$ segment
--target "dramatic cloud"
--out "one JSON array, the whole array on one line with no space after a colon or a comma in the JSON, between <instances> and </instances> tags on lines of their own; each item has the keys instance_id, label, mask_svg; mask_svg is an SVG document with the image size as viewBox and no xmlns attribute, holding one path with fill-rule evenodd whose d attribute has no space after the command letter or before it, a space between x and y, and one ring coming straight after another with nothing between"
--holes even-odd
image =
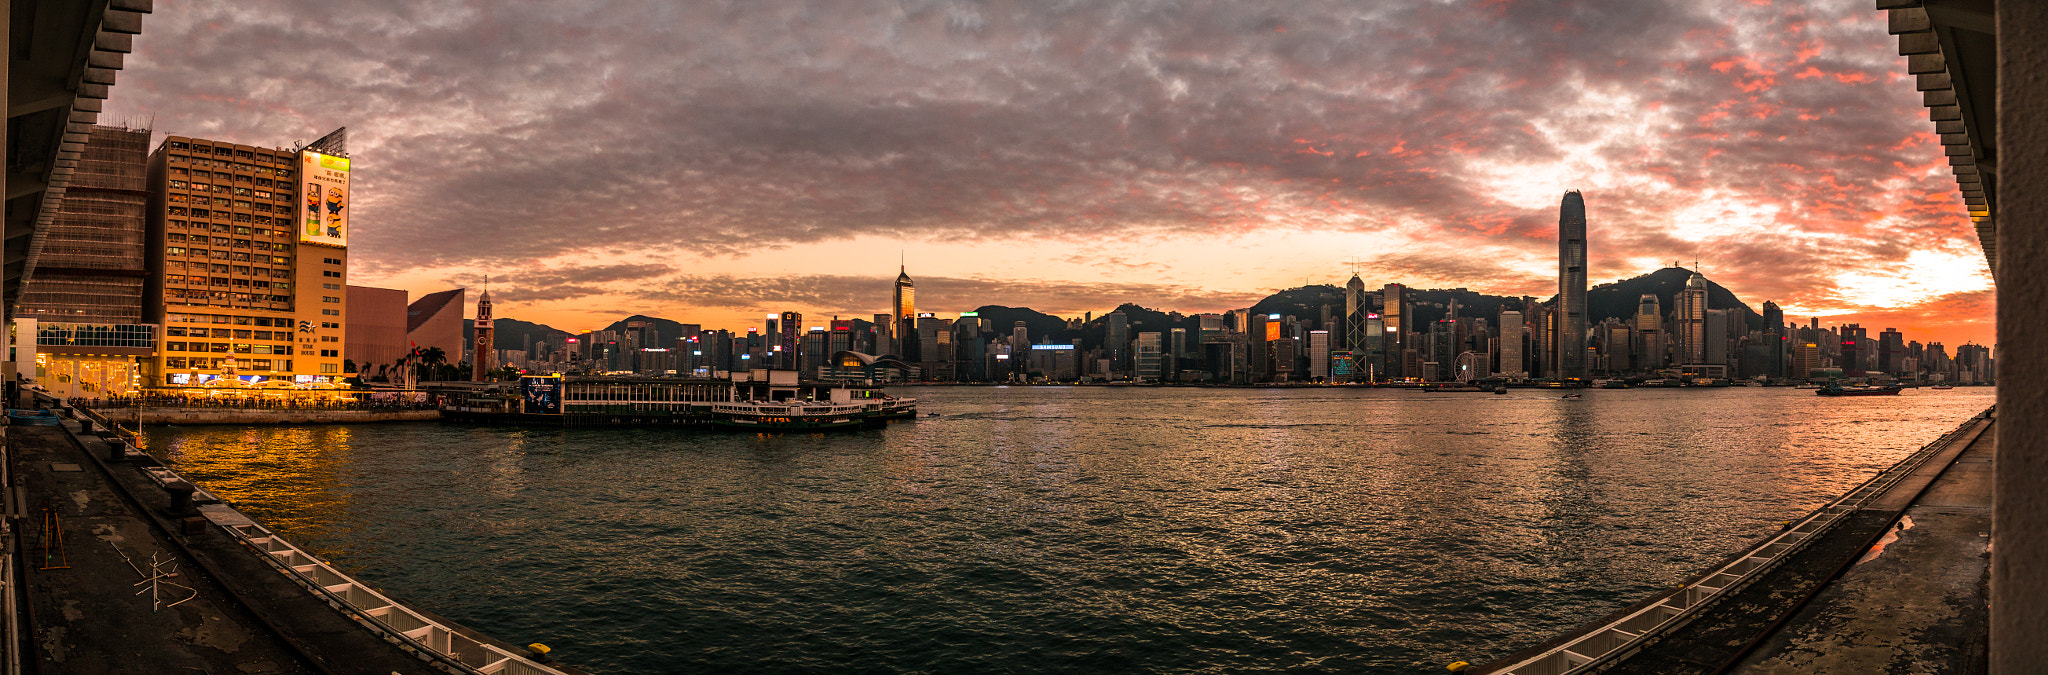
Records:
<instances>
[{"instance_id":1,"label":"dramatic cloud","mask_svg":"<svg viewBox=\"0 0 2048 675\"><path fill-rule=\"evenodd\" d=\"M854 314L884 311L898 247L908 250L923 291L955 311L989 303L1022 304L991 279L1031 278L1032 307L1105 309L1127 299L1179 310L1313 280L1342 283L1344 257L1356 257L1371 284L1396 281L1540 296L1553 268L1556 201L1567 187L1586 191L1595 280L1633 276L1682 259L1744 296L1817 312L1982 310L1944 330L1987 340L1988 309L1843 287L1859 279L1906 294L1905 271L1942 276L1940 293L1978 292L1990 286L1936 138L1879 13L1862 4L1707 3L1645 0L1414 2L1038 2L750 0L729 2L160 2L123 74L109 112L153 116L159 131L266 145L306 140L346 124L359 171L356 278L426 291L500 270L554 270L506 276L503 314L532 318L597 310L597 300L707 323L742 320L739 305Z\"/></svg>"}]
</instances>

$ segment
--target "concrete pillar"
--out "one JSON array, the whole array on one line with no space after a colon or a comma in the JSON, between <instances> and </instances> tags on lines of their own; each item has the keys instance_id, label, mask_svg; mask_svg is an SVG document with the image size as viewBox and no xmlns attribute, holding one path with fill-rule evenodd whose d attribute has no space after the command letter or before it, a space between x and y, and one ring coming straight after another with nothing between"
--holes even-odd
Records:
<instances>
[{"instance_id":1,"label":"concrete pillar","mask_svg":"<svg viewBox=\"0 0 2048 675\"><path fill-rule=\"evenodd\" d=\"M1998 56L1996 202L1997 253L1998 422L1990 615L1990 673L2006 674L2042 672L2048 658L2048 564L2048 482L2048 385L2048 306L2048 3L2006 0L1997 4Z\"/></svg>"}]
</instances>

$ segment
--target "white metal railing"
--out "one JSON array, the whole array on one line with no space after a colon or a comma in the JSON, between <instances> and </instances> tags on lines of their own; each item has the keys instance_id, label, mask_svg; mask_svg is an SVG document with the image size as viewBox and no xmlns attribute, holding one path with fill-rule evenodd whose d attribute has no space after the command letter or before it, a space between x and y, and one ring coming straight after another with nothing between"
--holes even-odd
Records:
<instances>
[{"instance_id":1,"label":"white metal railing","mask_svg":"<svg viewBox=\"0 0 2048 675\"><path fill-rule=\"evenodd\" d=\"M1944 450L1992 413L1988 409L1827 505L1702 577L1669 593L1648 605L1541 653L1492 672L1498 675L1572 675L1599 670L1693 620L1702 610L1750 584L1804 548L1909 475L1935 455Z\"/></svg>"},{"instance_id":2,"label":"white metal railing","mask_svg":"<svg viewBox=\"0 0 2048 675\"><path fill-rule=\"evenodd\" d=\"M569 675L564 671L533 661L523 655L474 639L408 608L313 557L261 525L251 523L244 525L222 525L223 529L263 555L271 566L309 590L327 598L330 605L403 645L409 645L440 662L468 672L484 675Z\"/></svg>"}]
</instances>

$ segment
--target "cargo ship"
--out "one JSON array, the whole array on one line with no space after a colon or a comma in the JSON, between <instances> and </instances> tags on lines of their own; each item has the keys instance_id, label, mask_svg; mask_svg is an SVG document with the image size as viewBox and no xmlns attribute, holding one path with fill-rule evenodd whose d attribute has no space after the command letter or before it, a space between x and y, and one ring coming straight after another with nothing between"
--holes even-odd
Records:
<instances>
[{"instance_id":1,"label":"cargo ship","mask_svg":"<svg viewBox=\"0 0 2048 675\"><path fill-rule=\"evenodd\" d=\"M1897 385L1875 386L1852 386L1846 387L1839 384L1830 384L1816 391L1817 396L1863 396L1886 395L1897 395L1904 389Z\"/></svg>"}]
</instances>

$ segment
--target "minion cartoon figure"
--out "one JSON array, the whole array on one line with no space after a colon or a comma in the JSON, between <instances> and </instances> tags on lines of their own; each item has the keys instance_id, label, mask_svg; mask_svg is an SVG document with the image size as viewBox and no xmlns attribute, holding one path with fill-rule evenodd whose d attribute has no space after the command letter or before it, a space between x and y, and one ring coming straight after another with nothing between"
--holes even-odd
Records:
<instances>
[{"instance_id":1,"label":"minion cartoon figure","mask_svg":"<svg viewBox=\"0 0 2048 675\"><path fill-rule=\"evenodd\" d=\"M320 186L316 184L308 184L306 190L306 227L305 236L316 237L320 235L320 197L321 193Z\"/></svg>"},{"instance_id":2,"label":"minion cartoon figure","mask_svg":"<svg viewBox=\"0 0 2048 675\"><path fill-rule=\"evenodd\" d=\"M342 211L346 208L346 199L343 190L339 187L329 187L327 194L326 202L327 220L327 236L339 239L343 236L342 231L342 224L346 221Z\"/></svg>"}]
</instances>

